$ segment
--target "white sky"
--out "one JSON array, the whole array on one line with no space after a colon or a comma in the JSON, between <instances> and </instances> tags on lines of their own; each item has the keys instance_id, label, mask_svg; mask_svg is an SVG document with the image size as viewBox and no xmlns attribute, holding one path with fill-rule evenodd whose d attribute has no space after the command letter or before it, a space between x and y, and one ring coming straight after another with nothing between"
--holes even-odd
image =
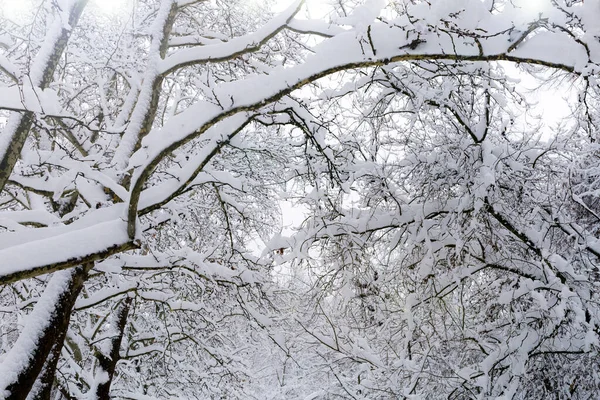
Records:
<instances>
[{"instance_id":1,"label":"white sky","mask_svg":"<svg viewBox=\"0 0 600 400\"><path fill-rule=\"evenodd\" d=\"M37 0L0 0L0 14L1 14L12 20L18 21L22 20L28 11L31 10L34 5L40 2ZM131 3L132 0L91 0L90 5L95 8L106 14L114 14L119 12L124 7Z\"/></svg>"},{"instance_id":2,"label":"white sky","mask_svg":"<svg viewBox=\"0 0 600 400\"><path fill-rule=\"evenodd\" d=\"M0 15L3 15L12 20L19 21L24 20L27 13L39 0L0 0ZM128 7L133 0L90 0L90 6L95 8L105 14L110 15L118 14L124 7ZM324 13L324 5L325 1L321 0L305 0L308 7L312 18L317 18ZM292 0L277 0L276 3L275 11L279 11L284 9L292 3ZM264 0L247 0L251 2L260 2Z\"/></svg>"}]
</instances>

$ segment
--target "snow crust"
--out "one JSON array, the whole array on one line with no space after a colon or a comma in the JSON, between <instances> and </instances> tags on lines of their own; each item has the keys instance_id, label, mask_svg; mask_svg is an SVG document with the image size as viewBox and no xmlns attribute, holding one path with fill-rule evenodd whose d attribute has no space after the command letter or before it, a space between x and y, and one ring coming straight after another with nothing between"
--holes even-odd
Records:
<instances>
[{"instance_id":1,"label":"snow crust","mask_svg":"<svg viewBox=\"0 0 600 400\"><path fill-rule=\"evenodd\" d=\"M103 222L77 230L71 230L58 235L37 240L32 240L22 244L13 246L0 250L0 258L2 262L0 269L0 276L28 271L40 267L69 260L78 260L116 246L124 245L130 241L127 232L127 224L120 219Z\"/></svg>"},{"instance_id":2,"label":"snow crust","mask_svg":"<svg viewBox=\"0 0 600 400\"><path fill-rule=\"evenodd\" d=\"M33 310L24 320L24 326L16 342L7 353L3 355L0 365L0 388L5 388L16 380L19 373L26 367L33 356L33 352L36 347L42 333L48 326L50 320L58 305L58 302L63 292L67 289L70 282L75 271L72 269L54 273L42 295L38 300ZM0 397L4 398L10 393L4 392Z\"/></svg>"}]
</instances>

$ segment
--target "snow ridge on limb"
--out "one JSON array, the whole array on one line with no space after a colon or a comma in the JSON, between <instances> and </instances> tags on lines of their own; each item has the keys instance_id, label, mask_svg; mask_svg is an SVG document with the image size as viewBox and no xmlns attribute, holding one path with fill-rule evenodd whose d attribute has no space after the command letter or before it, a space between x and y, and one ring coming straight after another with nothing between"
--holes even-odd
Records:
<instances>
[{"instance_id":1,"label":"snow ridge on limb","mask_svg":"<svg viewBox=\"0 0 600 400\"><path fill-rule=\"evenodd\" d=\"M172 26L178 10L176 3L165 2L157 18L157 25L161 27L153 37L153 47L160 47L160 51L155 51L156 58L151 60L137 103L132 115L132 119L112 160L121 168L125 168L127 162L134 151L138 150L141 140L150 132L156 108L158 105L159 89L165 76L176 69L189 65L210 62L219 62L234 58L246 53L257 51L269 40L282 30L287 22L300 10L304 0L298 0L287 10L279 15L256 33L237 38L223 44L181 50L163 60L166 54L169 38L168 34ZM192 63L185 63L187 53L192 53L187 58L194 59Z\"/></svg>"},{"instance_id":2,"label":"snow ridge on limb","mask_svg":"<svg viewBox=\"0 0 600 400\"><path fill-rule=\"evenodd\" d=\"M284 11L279 14L260 29L253 33L234 39L222 44L190 48L181 50L171 55L159 63L159 69L164 76L176 70L187 66L210 62L220 62L232 59L241 55L259 50L265 43L286 28L287 25L300 10L304 3L304 0L296 0Z\"/></svg>"},{"instance_id":3,"label":"snow ridge on limb","mask_svg":"<svg viewBox=\"0 0 600 400\"><path fill-rule=\"evenodd\" d=\"M59 115L60 106L56 98L56 93L50 89L43 90L39 88L35 88L28 85L24 85L20 87L15 86L7 87L0 87L0 109L17 112L31 112L49 115Z\"/></svg>"},{"instance_id":4,"label":"snow ridge on limb","mask_svg":"<svg viewBox=\"0 0 600 400\"><path fill-rule=\"evenodd\" d=\"M93 262L83 266L65 271L60 271L53 275L43 294L36 304L31 314L26 317L25 326L21 332L17 341L0 365L0 395L3 399L12 400L20 400L26 398L43 366L47 356L56 341L63 337L69 322L72 307L82 287L88 272L92 268Z\"/></svg>"},{"instance_id":5,"label":"snow ridge on limb","mask_svg":"<svg viewBox=\"0 0 600 400\"><path fill-rule=\"evenodd\" d=\"M314 53L308 57L305 63L291 68L275 67L269 75L254 76L244 80L221 84L215 89L215 95L222 100L220 106L206 101L199 102L171 119L161 128L152 130L143 141L143 153L134 155L138 163L142 157L147 159L134 174L128 213L128 232L131 238L135 236L135 222L138 212L138 205L141 189L156 167L166 155L206 132L213 126L237 113L255 111L268 104L275 102L307 84L339 71L385 65L404 61L437 60L479 62L504 61L523 62L551 67L576 73L577 61L585 56L585 51L571 52L574 56L566 60L560 55L565 43L547 44L536 41L531 44L527 42L520 47L518 54L508 53L508 41L498 52L480 53L476 47L465 44L459 46L449 39L442 39L431 34L419 39L404 39L399 41L395 39L406 35L406 30L383 24L370 25L370 37L376 52L366 54L361 43L351 31L336 35L317 46ZM538 46L542 47L546 56L534 59L527 57L527 51L536 52Z\"/></svg>"},{"instance_id":6,"label":"snow ridge on limb","mask_svg":"<svg viewBox=\"0 0 600 400\"><path fill-rule=\"evenodd\" d=\"M168 38L177 14L177 4L172 0L163 1L154 21L149 59L146 73L143 78L142 86L137 97L136 103L131 115L131 119L114 154L112 161L119 169L124 169L131 154L138 149L142 138L149 132L154 121L160 95L160 89L164 76L157 67L160 61L166 54L168 47Z\"/></svg>"},{"instance_id":7,"label":"snow ridge on limb","mask_svg":"<svg viewBox=\"0 0 600 400\"><path fill-rule=\"evenodd\" d=\"M324 270L334 280L306 296L308 308L321 298L324 310L339 295L355 305L358 325L348 323L347 314L334 318L340 307L331 307L330 329L323 331L311 319L300 333L331 354L319 362L335 374L346 393L323 384L324 392L366 398L382 387L394 399L412 379L404 394L444 393L449 374L460 376L468 387L484 387L474 373L505 374L503 369L530 357L515 353L518 336L505 332L550 333L557 325L519 298L530 293L542 302L567 306L588 293L552 278L552 274L580 279L581 271L571 265L570 251L543 252L548 237L538 223L563 224L548 210L547 223L541 223L533 206L545 206L546 192L533 188L543 157L529 171L526 160L519 159L521 145L509 146L515 130L501 131L512 123L512 89L499 65L485 62L522 55L521 62L534 55L526 49L565 48L568 36L547 45L535 39L546 32L535 25L510 38L508 23L492 31L484 18L463 26L465 11L439 10L440 4L460 5L456 2L421 3L423 12L405 23L375 16L381 9L356 8L330 28L310 22L288 22L288 31L328 38L314 48L293 34L278 34L256 52L219 63L203 61L166 77L159 86L152 60L161 62L149 37L155 35L167 3L156 0L138 2L148 18L131 32L142 35L143 46L125 53L136 61L125 66L111 61L107 70L84 62L84 74L72 73L82 64L67 56L65 78L74 88L97 87L82 95L60 91L84 124L65 127L85 144L86 155L64 139L44 119L38 118L24 155L3 195L9 201L2 207L19 213L0 216L10 233L0 232L0 257L7 261L5 282L100 258L72 322L79 352L63 352L58 378L66 385L65 397L83 398L87 390L107 377L94 367L94 346L114 334L102 318L116 312L120 296L136 296L122 352L127 358L113 394L150 383L149 396L181 395L214 364L219 374L230 374L223 364L235 350L203 339L202 318L210 317L216 335L230 339L232 330L222 329L216 314L237 315L236 295L249 321L278 331L277 323L291 315L283 311L279 321L254 299L253 285L268 285L272 265L279 261L306 262L310 281ZM198 38L210 46L246 31L207 25L196 13L211 20L231 16L228 1L188 8L175 19L175 39ZM418 340L424 310L455 328L457 354L494 355L485 362L444 356L448 341ZM312 208L299 233L289 240L277 235L277 201L282 196ZM6 289L5 297L11 317L21 318L42 288L40 280L31 278ZM159 358L176 364L178 382L168 383L133 370L135 363ZM144 145L131 159L125 150L116 164L111 161L135 102L140 106L130 126L132 149ZM83 54L109 54L107 41L94 42L87 34L73 40ZM473 336L469 329L486 325L478 315L507 325L475 338L472 347L461 334ZM508 278L498 291L500 303L519 306L496 313L483 307L494 302L493 279ZM306 350L301 339L283 337L276 342L289 358L295 348ZM257 237L274 237L260 260L249 254ZM578 47L564 58L563 70L581 73ZM524 319L520 327L509 316L522 305L532 312L526 317L542 323L542 329ZM582 332L569 318L543 305L539 312L553 311L553 320ZM326 78L299 93L292 91L328 74L340 72L340 86ZM463 361L460 371L437 369L430 361ZM117 257L110 256L143 238L147 241L139 251ZM465 284L485 288L463 292L473 296L468 307L456 296ZM135 171L134 191L128 193L129 181L113 179L125 171ZM14 306L8 289L33 288ZM493 218L480 199L491 195L498 219ZM209 346L205 360L187 364L205 343ZM169 55L195 43L173 39ZM229 342L247 344L247 321L240 323L242 334ZM558 59L543 52L534 63L546 66ZM387 338L395 353L389 365L383 350ZM286 300L275 307L296 312L295 302ZM351 334L362 322L374 335ZM508 346L497 346L493 337L516 339ZM103 129L121 115L120 129ZM234 398L263 397L224 394L204 397ZM587 310L577 305L577 317L585 322ZM507 151L493 153L485 145L496 138L493 146ZM540 350L559 348L539 339ZM434 21L430 9L436 8L443 22ZM131 195L128 219L124 221L125 203ZM190 328L182 327L178 321L188 315ZM524 351L535 351L530 336ZM522 172L499 179L502 171ZM336 364L341 357L357 366ZM526 195L516 194L520 181ZM395 370L409 377L396 380ZM385 336L387 326L397 336ZM136 82L147 72L149 81ZM538 268L537 258L549 260ZM274 377L272 364L264 370ZM319 93L322 85L335 87ZM144 227L134 227L140 216ZM186 350L186 340L197 341ZM216 306L204 301L211 295ZM138 98L137 86L146 91ZM527 191L541 200L527 198ZM58 259L46 259L51 251Z\"/></svg>"},{"instance_id":8,"label":"snow ridge on limb","mask_svg":"<svg viewBox=\"0 0 600 400\"><path fill-rule=\"evenodd\" d=\"M0 251L0 258L3 266L0 270L0 284L6 284L52 272L70 268L83 263L99 260L137 247L128 237L126 233L126 223L120 219L116 219L91 225L81 229L72 229L56 236L52 236L9 247Z\"/></svg>"},{"instance_id":9,"label":"snow ridge on limb","mask_svg":"<svg viewBox=\"0 0 600 400\"><path fill-rule=\"evenodd\" d=\"M223 104L227 104L227 98L231 99L232 105L223 109L212 104L201 102L169 120L163 128L152 130L144 143L148 143L148 148L136 153L137 159L142 161L142 167L138 168L138 179L132 194L128 216L130 237L135 236L133 226L140 211L136 203L136 198L157 164L163 159L164 155L202 134L221 121L240 112L259 109L266 104L277 100L296 89L323 76L345 69L383 65L394 62L420 60L490 61L505 60L519 62L529 62L545 65L551 64L568 71L574 71L575 66L567 64L555 64L559 61L554 57L565 43L555 44L556 48L544 59L537 60L526 57L527 49L541 45L535 41L523 41L513 53L506 53L510 45L508 41L504 41L504 52L493 54L479 54L476 46L464 46L456 48L457 52L449 52L449 43L433 35L423 35L415 49L410 48L415 39L400 40L399 44L395 39L404 37L405 30L381 23L371 24L370 35L377 52L377 58L365 53L358 40L352 31L340 32L316 48L316 53L303 64L289 69L275 69L267 76L252 77L244 80L220 85L216 91L219 97L225 99ZM481 39L483 50L491 50L499 47L486 44L486 40ZM143 209L148 210L151 204L144 204ZM496 44L501 42L495 39L489 39ZM344 49L343 55L339 49Z\"/></svg>"},{"instance_id":10,"label":"snow ridge on limb","mask_svg":"<svg viewBox=\"0 0 600 400\"><path fill-rule=\"evenodd\" d=\"M286 28L291 31L302 34L307 34L320 36L325 37L332 37L338 34L342 33L347 30L339 26L319 20L300 20L294 18L288 22Z\"/></svg>"}]
</instances>

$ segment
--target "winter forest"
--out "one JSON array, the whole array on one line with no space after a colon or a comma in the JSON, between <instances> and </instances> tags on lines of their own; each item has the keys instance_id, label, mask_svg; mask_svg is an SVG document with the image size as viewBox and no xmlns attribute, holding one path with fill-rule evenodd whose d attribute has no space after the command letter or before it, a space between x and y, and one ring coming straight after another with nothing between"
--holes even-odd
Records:
<instances>
[{"instance_id":1,"label":"winter forest","mask_svg":"<svg viewBox=\"0 0 600 400\"><path fill-rule=\"evenodd\" d=\"M595 399L600 389L600 0L0 0L0 399L132 399L301 399Z\"/></svg>"}]
</instances>

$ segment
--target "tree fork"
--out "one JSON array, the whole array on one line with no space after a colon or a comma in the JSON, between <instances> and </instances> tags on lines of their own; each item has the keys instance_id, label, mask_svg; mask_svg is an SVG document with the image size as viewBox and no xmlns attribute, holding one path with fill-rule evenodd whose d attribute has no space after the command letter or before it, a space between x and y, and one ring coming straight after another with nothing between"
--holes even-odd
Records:
<instances>
[{"instance_id":1,"label":"tree fork","mask_svg":"<svg viewBox=\"0 0 600 400\"><path fill-rule=\"evenodd\" d=\"M150 101L146 104L141 105L146 108L142 112L144 113L141 119L142 122L135 134L135 139L133 147L127 154L127 159L134 153L141 148L142 139L149 133L155 120L160 98L160 92L166 74L160 73L152 77L152 82L149 90ZM179 10L176 2L172 2L170 9L162 27L162 35L159 44L159 55L160 59L164 59L167 53L169 37ZM124 175L120 182L123 187L127 188L131 185L132 170ZM140 96L144 96L144 90L141 90ZM137 111L134 109L133 114Z\"/></svg>"}]
</instances>

